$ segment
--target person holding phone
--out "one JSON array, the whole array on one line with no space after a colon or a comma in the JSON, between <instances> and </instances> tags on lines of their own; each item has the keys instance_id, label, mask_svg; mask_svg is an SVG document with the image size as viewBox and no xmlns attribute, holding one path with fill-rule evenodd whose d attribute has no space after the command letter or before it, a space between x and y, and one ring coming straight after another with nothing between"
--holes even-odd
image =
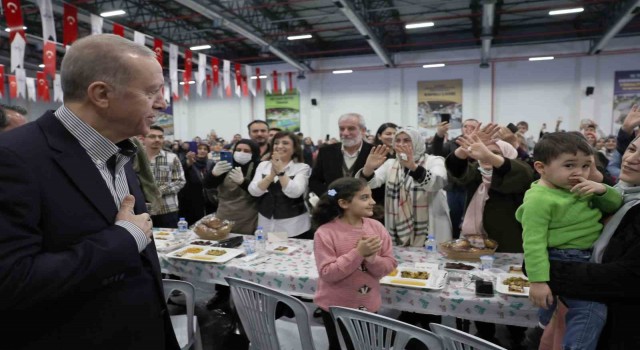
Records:
<instances>
[{"instance_id":1,"label":"person holding phone","mask_svg":"<svg viewBox=\"0 0 640 350\"><path fill-rule=\"evenodd\" d=\"M211 148L205 143L201 143L197 148L197 153L191 152L187 153L186 161L183 165L186 183L178 195L179 209L179 217L184 217L190 225L201 219L203 217L216 211L217 207L217 197L209 195L203 186L203 180L207 173L211 172L214 165L213 161L208 159L208 154Z\"/></svg>"}]
</instances>

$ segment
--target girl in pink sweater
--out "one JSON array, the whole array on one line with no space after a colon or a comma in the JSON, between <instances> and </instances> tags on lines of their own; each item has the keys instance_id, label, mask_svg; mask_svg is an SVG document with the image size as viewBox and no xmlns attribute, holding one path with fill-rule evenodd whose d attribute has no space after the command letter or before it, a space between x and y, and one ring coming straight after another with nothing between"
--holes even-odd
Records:
<instances>
[{"instance_id":1,"label":"girl in pink sweater","mask_svg":"<svg viewBox=\"0 0 640 350\"><path fill-rule=\"evenodd\" d=\"M314 240L314 253L319 276L314 302L322 309L322 316L329 340L331 350L340 348L336 330L329 311L329 306L341 306L377 312L381 304L381 297L379 280L395 269L397 264L393 254L390 235L383 225L377 221L369 218L373 215L373 209L375 202L372 198L371 190L365 181L357 178L345 177L332 182L327 193L322 196L313 213L313 220L318 227Z\"/></svg>"}]
</instances>

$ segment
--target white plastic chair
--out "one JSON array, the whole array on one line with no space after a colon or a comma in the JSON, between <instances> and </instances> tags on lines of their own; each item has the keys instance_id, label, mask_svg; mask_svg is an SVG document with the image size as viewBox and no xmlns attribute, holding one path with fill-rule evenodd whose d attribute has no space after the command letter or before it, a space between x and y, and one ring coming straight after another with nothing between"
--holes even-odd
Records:
<instances>
[{"instance_id":1,"label":"white plastic chair","mask_svg":"<svg viewBox=\"0 0 640 350\"><path fill-rule=\"evenodd\" d=\"M405 349L407 344L411 339L415 339L427 346L429 350L445 350L440 336L423 329L388 317L360 310L342 307L330 307L330 312L334 320L336 329L340 335L341 348L347 348L344 344L344 336L340 330L339 321L344 325L349 338L356 349L374 349L378 350L399 349Z\"/></svg>"},{"instance_id":2,"label":"white plastic chair","mask_svg":"<svg viewBox=\"0 0 640 350\"><path fill-rule=\"evenodd\" d=\"M460 330L439 324L434 323L430 323L430 327L432 331L440 336L443 340L446 350L507 350L504 348Z\"/></svg>"},{"instance_id":3,"label":"white plastic chair","mask_svg":"<svg viewBox=\"0 0 640 350\"><path fill-rule=\"evenodd\" d=\"M195 315L195 287L190 283L185 281L164 279L163 282L165 301L166 301L174 290L182 292L185 296L186 302L185 304L187 313L184 315L170 315L171 322L181 350L191 349L192 347L196 350L202 350L202 344L200 331L197 318Z\"/></svg>"},{"instance_id":4,"label":"white plastic chair","mask_svg":"<svg viewBox=\"0 0 640 350\"><path fill-rule=\"evenodd\" d=\"M280 345L276 331L276 305L281 302L293 309L303 350L315 350L309 322L309 316L304 303L294 297L255 283L231 277L224 277L230 287L233 302L240 318L242 325L250 342L250 350L280 350Z\"/></svg>"}]
</instances>

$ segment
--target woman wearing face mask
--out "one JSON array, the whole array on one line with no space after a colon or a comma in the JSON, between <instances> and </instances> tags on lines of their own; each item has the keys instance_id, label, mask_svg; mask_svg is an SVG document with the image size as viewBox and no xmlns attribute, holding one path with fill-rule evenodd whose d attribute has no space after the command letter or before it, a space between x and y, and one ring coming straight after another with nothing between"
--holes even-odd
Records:
<instances>
[{"instance_id":1,"label":"woman wearing face mask","mask_svg":"<svg viewBox=\"0 0 640 350\"><path fill-rule=\"evenodd\" d=\"M498 125L490 124L468 136L462 136L456 142L460 147L447 157L445 162L450 180L465 186L467 194L464 219L462 223L461 237L480 234L499 242L497 252L522 253L522 226L515 218L515 212L522 203L524 195L533 180L533 169L526 163L517 159L519 152L510 144L501 140L491 140L491 133ZM475 321L479 337L495 343L495 324ZM507 326L511 336L510 348L518 348L524 337L525 327Z\"/></svg>"},{"instance_id":2,"label":"woman wearing face mask","mask_svg":"<svg viewBox=\"0 0 640 350\"><path fill-rule=\"evenodd\" d=\"M211 200L203 186L203 180L206 174L212 170L213 162L208 159L209 145L202 143L198 145L197 153L191 152L187 152L183 166L186 181L185 185L178 194L179 210L180 217L184 217L188 223L193 224L204 216L215 212L217 203Z\"/></svg>"},{"instance_id":3,"label":"woman wearing face mask","mask_svg":"<svg viewBox=\"0 0 640 350\"><path fill-rule=\"evenodd\" d=\"M289 237L308 239L313 239L313 233L310 229L310 218L303 199L308 187L308 181L311 170L310 166L303 162L302 149L300 145L300 140L295 134L288 132L278 132L271 141L271 160L261 162L249 187L249 192L258 199L258 209L259 213L258 224L264 228L265 232L287 232Z\"/></svg>"},{"instance_id":4,"label":"woman wearing face mask","mask_svg":"<svg viewBox=\"0 0 640 350\"><path fill-rule=\"evenodd\" d=\"M218 189L218 209L215 216L224 219L234 221L233 232L242 234L253 235L257 225L257 211L255 198L249 194L248 189L249 184L255 173L260 160L260 149L256 143L247 139L242 139L233 146L233 160L232 165L225 161L220 161L216 163L212 170L205 179L205 187L211 189Z\"/></svg>"},{"instance_id":5,"label":"woman wearing face mask","mask_svg":"<svg viewBox=\"0 0 640 350\"><path fill-rule=\"evenodd\" d=\"M377 146L372 149L363 168L356 175L368 181L372 189L385 185L387 190L385 196L385 226L390 233L397 245L423 247L428 234L433 234L438 243L451 240L451 223L449 218L448 207L443 189L447 182L447 176L443 157L427 155L424 139L416 128L410 127L398 129L395 135L393 145L396 155L396 159L387 159L388 149L386 145Z\"/></svg>"}]
</instances>

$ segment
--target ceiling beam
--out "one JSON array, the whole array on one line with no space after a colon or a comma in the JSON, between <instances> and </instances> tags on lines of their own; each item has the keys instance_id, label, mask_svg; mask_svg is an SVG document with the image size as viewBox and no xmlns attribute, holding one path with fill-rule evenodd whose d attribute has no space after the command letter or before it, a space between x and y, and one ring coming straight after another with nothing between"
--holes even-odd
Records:
<instances>
[{"instance_id":1,"label":"ceiling beam","mask_svg":"<svg viewBox=\"0 0 640 350\"><path fill-rule=\"evenodd\" d=\"M382 45L374 33L368 25L354 9L351 2L348 0L333 0L334 3L351 22L365 39L374 51L387 67L394 67L395 65L388 52Z\"/></svg>"},{"instance_id":2,"label":"ceiling beam","mask_svg":"<svg viewBox=\"0 0 640 350\"><path fill-rule=\"evenodd\" d=\"M603 36L590 48L589 53L590 55L597 54L603 49L611 39L617 35L636 14L640 13L640 0L632 0L634 1L629 1L628 5L622 10L621 10L619 15L614 22L607 30Z\"/></svg>"},{"instance_id":3,"label":"ceiling beam","mask_svg":"<svg viewBox=\"0 0 640 350\"><path fill-rule=\"evenodd\" d=\"M298 61L260 36L255 34L247 25L237 20L231 20L225 17L221 14L194 1L190 0L175 0L175 2L187 7L196 12L200 13L211 20L222 19L222 25L227 27L252 41L257 44L263 47L268 47L269 51L284 61L293 66L300 71L312 71L312 69L307 65Z\"/></svg>"}]
</instances>

